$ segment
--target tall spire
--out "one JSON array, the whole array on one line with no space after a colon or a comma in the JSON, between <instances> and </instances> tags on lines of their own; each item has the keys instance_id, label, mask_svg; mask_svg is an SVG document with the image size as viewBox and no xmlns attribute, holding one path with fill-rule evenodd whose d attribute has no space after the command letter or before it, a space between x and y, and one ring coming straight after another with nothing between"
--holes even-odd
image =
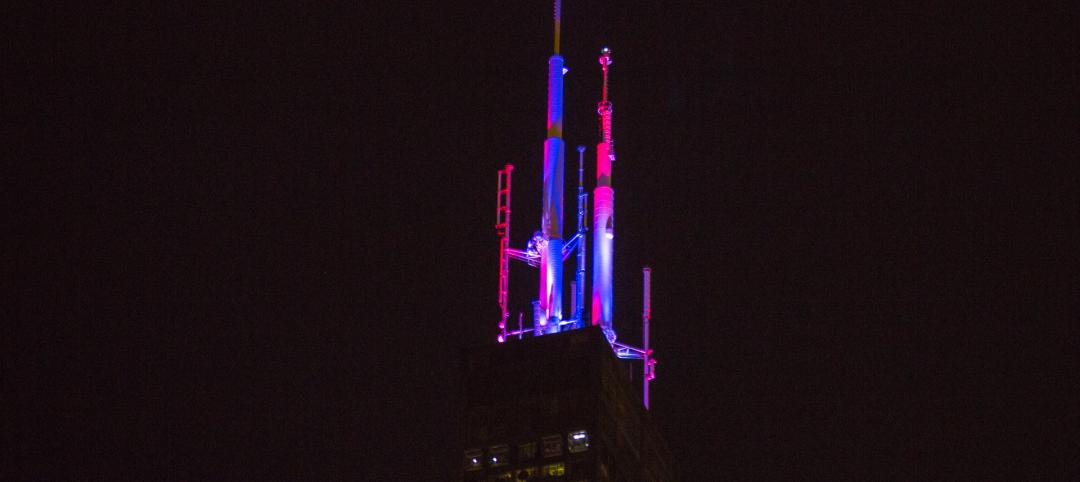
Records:
<instances>
[{"instance_id":1,"label":"tall spire","mask_svg":"<svg viewBox=\"0 0 1080 482\"><path fill-rule=\"evenodd\" d=\"M563 255L562 251L564 243L562 226L563 220L564 155L563 130L563 76L566 70L564 58L559 55L559 45L561 0L555 0L554 16L555 30L555 51L548 61L548 95L546 125L547 137L544 143L542 213L540 232L543 246L540 251L540 284L538 296L539 308L535 322L546 333L559 332L562 319Z\"/></svg>"}]
</instances>

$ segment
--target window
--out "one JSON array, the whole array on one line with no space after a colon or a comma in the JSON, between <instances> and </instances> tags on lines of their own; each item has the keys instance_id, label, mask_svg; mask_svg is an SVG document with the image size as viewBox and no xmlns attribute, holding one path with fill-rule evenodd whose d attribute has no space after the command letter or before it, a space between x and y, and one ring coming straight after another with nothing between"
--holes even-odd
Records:
<instances>
[{"instance_id":1,"label":"window","mask_svg":"<svg viewBox=\"0 0 1080 482\"><path fill-rule=\"evenodd\" d=\"M529 442L523 444L519 446L518 456L518 460L530 460L535 458L536 454L537 446L535 442Z\"/></svg>"},{"instance_id":2,"label":"window","mask_svg":"<svg viewBox=\"0 0 1080 482\"><path fill-rule=\"evenodd\" d=\"M505 472L498 474L495 478L495 480L500 481L514 481L515 479L512 473L508 471L509 472Z\"/></svg>"},{"instance_id":3,"label":"window","mask_svg":"<svg viewBox=\"0 0 1080 482\"><path fill-rule=\"evenodd\" d=\"M553 435L549 436L542 437L542 448L544 457L553 457L561 455L562 451L561 441L562 443L562 437L558 435Z\"/></svg>"},{"instance_id":4,"label":"window","mask_svg":"<svg viewBox=\"0 0 1080 482\"><path fill-rule=\"evenodd\" d=\"M516 475L517 481L526 481L538 474L538 468L534 466L532 467L524 468L517 470Z\"/></svg>"},{"instance_id":5,"label":"window","mask_svg":"<svg viewBox=\"0 0 1080 482\"><path fill-rule=\"evenodd\" d=\"M569 452L574 453L582 452L587 450L589 445L587 432L584 430L569 432L567 439L567 448Z\"/></svg>"},{"instance_id":6,"label":"window","mask_svg":"<svg viewBox=\"0 0 1080 482\"><path fill-rule=\"evenodd\" d=\"M561 476L565 474L565 467L564 463L560 462L558 463L548 464L543 466L541 470L541 474L550 477L557 476Z\"/></svg>"},{"instance_id":7,"label":"window","mask_svg":"<svg viewBox=\"0 0 1080 482\"><path fill-rule=\"evenodd\" d=\"M477 449L466 450L464 455L465 471L472 471L481 470L482 466L482 450Z\"/></svg>"},{"instance_id":8,"label":"window","mask_svg":"<svg viewBox=\"0 0 1080 482\"><path fill-rule=\"evenodd\" d=\"M496 445L498 446L489 447L488 454L488 459L490 467L498 467L507 465L509 462L509 447L506 445Z\"/></svg>"}]
</instances>

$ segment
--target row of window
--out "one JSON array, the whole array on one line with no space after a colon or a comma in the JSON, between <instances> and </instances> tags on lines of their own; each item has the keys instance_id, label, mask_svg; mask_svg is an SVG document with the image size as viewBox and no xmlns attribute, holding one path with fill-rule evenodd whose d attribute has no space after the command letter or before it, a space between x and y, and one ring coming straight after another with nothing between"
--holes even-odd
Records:
<instances>
[{"instance_id":1,"label":"row of window","mask_svg":"<svg viewBox=\"0 0 1080 482\"><path fill-rule=\"evenodd\" d=\"M510 464L510 447L504 444L488 447L486 457L483 449L471 449L465 451L465 470L481 470L484 466L491 467L500 467ZM563 437L559 434L542 437L540 445L541 453L544 458L561 456L563 452ZM574 453L586 451L589 445L587 432L583 430L568 432L566 439L567 452ZM518 446L516 462L531 460L537 457L537 442L528 442Z\"/></svg>"},{"instance_id":2,"label":"row of window","mask_svg":"<svg viewBox=\"0 0 1080 482\"><path fill-rule=\"evenodd\" d=\"M539 466L534 466L503 472L495 475L495 480L502 481L515 481L513 482L533 480L538 478L557 477L565 475L566 469L564 462L558 462Z\"/></svg>"}]
</instances>

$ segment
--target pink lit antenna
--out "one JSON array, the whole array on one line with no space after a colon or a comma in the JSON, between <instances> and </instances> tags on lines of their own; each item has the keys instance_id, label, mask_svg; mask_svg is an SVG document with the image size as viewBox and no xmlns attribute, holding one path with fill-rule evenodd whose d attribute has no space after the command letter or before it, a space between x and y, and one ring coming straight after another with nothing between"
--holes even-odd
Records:
<instances>
[{"instance_id":1,"label":"pink lit antenna","mask_svg":"<svg viewBox=\"0 0 1080 482\"><path fill-rule=\"evenodd\" d=\"M612 51L604 46L599 59L603 74L602 98L598 105L601 139L597 145L596 160L596 183L593 196L593 262L591 308L591 324L600 325L609 341L614 342L612 278L613 274L614 202L614 190L612 184L612 164L615 159L611 129L613 107L607 96L609 67L612 63Z\"/></svg>"},{"instance_id":2,"label":"pink lit antenna","mask_svg":"<svg viewBox=\"0 0 1080 482\"><path fill-rule=\"evenodd\" d=\"M608 100L609 85L608 81L609 67L613 62L610 48L604 47L599 58L599 62L602 67L603 80L602 89L602 97L601 101L598 105L598 112L601 117L601 142L609 144L612 142L611 121L612 123L612 105Z\"/></svg>"}]
</instances>

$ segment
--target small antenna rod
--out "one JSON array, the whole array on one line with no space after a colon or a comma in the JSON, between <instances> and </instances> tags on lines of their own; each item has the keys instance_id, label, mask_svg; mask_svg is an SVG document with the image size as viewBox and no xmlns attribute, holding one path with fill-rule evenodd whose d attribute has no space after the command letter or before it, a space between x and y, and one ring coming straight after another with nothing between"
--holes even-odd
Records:
<instances>
[{"instance_id":1,"label":"small antenna rod","mask_svg":"<svg viewBox=\"0 0 1080 482\"><path fill-rule=\"evenodd\" d=\"M584 193L583 186L583 154L586 149L584 145L577 146L577 150L579 154L578 183L578 194L580 195Z\"/></svg>"},{"instance_id":2,"label":"small antenna rod","mask_svg":"<svg viewBox=\"0 0 1080 482\"><path fill-rule=\"evenodd\" d=\"M643 363L643 404L646 409L649 409L649 382L652 378L652 365L654 362L651 358L651 351L649 347L649 326L651 318L651 268L647 266L643 268L643 288L642 337Z\"/></svg>"},{"instance_id":3,"label":"small antenna rod","mask_svg":"<svg viewBox=\"0 0 1080 482\"><path fill-rule=\"evenodd\" d=\"M586 260L587 240L585 222L588 194L585 193L583 186L583 155L586 149L584 145L580 145L576 147L579 154L578 179L578 203L577 232L578 242L574 292L577 302L575 306L574 316L577 321L577 328L585 326L584 320Z\"/></svg>"},{"instance_id":4,"label":"small antenna rod","mask_svg":"<svg viewBox=\"0 0 1080 482\"><path fill-rule=\"evenodd\" d=\"M609 84L608 79L609 67L613 62L610 49L607 46L601 49L601 54L599 61L602 67L603 80L602 89L602 99L598 106L598 112L601 116L601 142L611 145L612 140L612 129L611 125L612 121L612 104L608 101Z\"/></svg>"},{"instance_id":5,"label":"small antenna rod","mask_svg":"<svg viewBox=\"0 0 1080 482\"><path fill-rule=\"evenodd\" d=\"M560 53L561 19L561 0L555 0L554 5L554 54L557 55Z\"/></svg>"}]
</instances>

